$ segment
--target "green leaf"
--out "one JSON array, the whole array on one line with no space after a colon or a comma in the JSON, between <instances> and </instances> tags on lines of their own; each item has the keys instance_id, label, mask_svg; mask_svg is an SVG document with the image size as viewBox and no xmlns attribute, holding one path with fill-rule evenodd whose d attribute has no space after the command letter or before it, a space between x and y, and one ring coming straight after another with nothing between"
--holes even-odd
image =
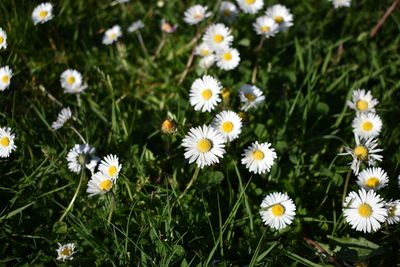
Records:
<instances>
[{"instance_id":1,"label":"green leaf","mask_svg":"<svg viewBox=\"0 0 400 267\"><path fill-rule=\"evenodd\" d=\"M53 232L60 234L65 234L67 232L68 228L67 224L65 222L61 221L57 221L53 226Z\"/></svg>"}]
</instances>

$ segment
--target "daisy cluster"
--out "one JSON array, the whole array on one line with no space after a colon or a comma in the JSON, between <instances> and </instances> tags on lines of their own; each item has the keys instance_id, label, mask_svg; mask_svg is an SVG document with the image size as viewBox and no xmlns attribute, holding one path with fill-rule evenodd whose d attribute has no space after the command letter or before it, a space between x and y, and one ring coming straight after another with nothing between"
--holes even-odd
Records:
<instances>
[{"instance_id":1,"label":"daisy cluster","mask_svg":"<svg viewBox=\"0 0 400 267\"><path fill-rule=\"evenodd\" d=\"M354 110L356 114L352 124L356 144L354 148L345 147L346 152L340 155L350 155L354 158L351 163L351 169L357 177L357 184L360 188L357 192L353 191L345 199L343 212L346 220L356 231L373 232L381 228L383 223L392 224L400 222L400 200L391 201L386 201L376 192L388 185L389 178L385 170L376 166L377 162L382 160L382 156L378 154L384 150L378 147L377 140L382 128L382 121L375 109L379 101L372 96L371 92L364 89L358 89L353 92L352 100L347 102L348 107ZM359 171L365 162L369 167Z\"/></svg>"}]
</instances>

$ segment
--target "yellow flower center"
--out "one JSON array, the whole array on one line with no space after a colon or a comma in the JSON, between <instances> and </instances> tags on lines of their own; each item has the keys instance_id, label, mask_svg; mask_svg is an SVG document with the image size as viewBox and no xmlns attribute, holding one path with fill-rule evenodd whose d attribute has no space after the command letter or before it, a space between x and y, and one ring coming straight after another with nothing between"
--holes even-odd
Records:
<instances>
[{"instance_id":1,"label":"yellow flower center","mask_svg":"<svg viewBox=\"0 0 400 267\"><path fill-rule=\"evenodd\" d=\"M374 188L378 186L379 184L379 179L375 177L370 177L372 178L368 178L365 183L365 185L371 188Z\"/></svg>"},{"instance_id":2,"label":"yellow flower center","mask_svg":"<svg viewBox=\"0 0 400 267\"><path fill-rule=\"evenodd\" d=\"M231 11L227 10L223 10L223 14L226 16L230 17L232 15Z\"/></svg>"},{"instance_id":3,"label":"yellow flower center","mask_svg":"<svg viewBox=\"0 0 400 267\"><path fill-rule=\"evenodd\" d=\"M356 104L356 106L357 110L362 111L366 110L368 107L368 102L361 100L359 100Z\"/></svg>"},{"instance_id":4,"label":"yellow flower center","mask_svg":"<svg viewBox=\"0 0 400 267\"><path fill-rule=\"evenodd\" d=\"M279 204L275 204L271 209L273 215L276 216L282 216L284 214L285 210L283 206Z\"/></svg>"},{"instance_id":5,"label":"yellow flower center","mask_svg":"<svg viewBox=\"0 0 400 267\"><path fill-rule=\"evenodd\" d=\"M116 38L116 34L114 33L112 33L108 35L109 40L110 39L112 39Z\"/></svg>"},{"instance_id":6,"label":"yellow flower center","mask_svg":"<svg viewBox=\"0 0 400 267\"><path fill-rule=\"evenodd\" d=\"M72 251L72 250L68 248L64 248L61 252L61 254L67 256L71 255Z\"/></svg>"},{"instance_id":7,"label":"yellow flower center","mask_svg":"<svg viewBox=\"0 0 400 267\"><path fill-rule=\"evenodd\" d=\"M204 138L200 140L199 141L197 145L197 149L201 152L208 152L212 149L213 145L211 140Z\"/></svg>"},{"instance_id":8,"label":"yellow flower center","mask_svg":"<svg viewBox=\"0 0 400 267\"><path fill-rule=\"evenodd\" d=\"M1 35L0 37L0 43L1 45L4 41L4 39Z\"/></svg>"},{"instance_id":9,"label":"yellow flower center","mask_svg":"<svg viewBox=\"0 0 400 267\"><path fill-rule=\"evenodd\" d=\"M43 10L39 12L39 16L42 20L43 19L48 15L48 12L44 10Z\"/></svg>"},{"instance_id":10,"label":"yellow flower center","mask_svg":"<svg viewBox=\"0 0 400 267\"><path fill-rule=\"evenodd\" d=\"M275 22L279 24L283 23L284 20L282 16L275 16L274 18Z\"/></svg>"},{"instance_id":11,"label":"yellow flower center","mask_svg":"<svg viewBox=\"0 0 400 267\"><path fill-rule=\"evenodd\" d=\"M230 61L232 59L232 55L230 53L227 53L223 54L223 59L226 61Z\"/></svg>"},{"instance_id":12,"label":"yellow flower center","mask_svg":"<svg viewBox=\"0 0 400 267\"><path fill-rule=\"evenodd\" d=\"M390 217L391 217L395 215L396 207L397 206L392 206L389 208L388 215Z\"/></svg>"},{"instance_id":13,"label":"yellow flower center","mask_svg":"<svg viewBox=\"0 0 400 267\"><path fill-rule=\"evenodd\" d=\"M75 82L75 78L72 76L70 76L66 79L67 83L72 84Z\"/></svg>"},{"instance_id":14,"label":"yellow flower center","mask_svg":"<svg viewBox=\"0 0 400 267\"><path fill-rule=\"evenodd\" d=\"M108 180L106 180L100 183L100 189L107 191L111 191L110 190L112 187L112 181Z\"/></svg>"},{"instance_id":15,"label":"yellow flower center","mask_svg":"<svg viewBox=\"0 0 400 267\"><path fill-rule=\"evenodd\" d=\"M257 150L253 152L253 156L252 154L254 160L262 160L264 157L264 153L262 151L258 150Z\"/></svg>"},{"instance_id":16,"label":"yellow flower center","mask_svg":"<svg viewBox=\"0 0 400 267\"><path fill-rule=\"evenodd\" d=\"M210 53L209 50L204 49L204 50L201 51L201 54L204 55L208 55Z\"/></svg>"},{"instance_id":17,"label":"yellow flower center","mask_svg":"<svg viewBox=\"0 0 400 267\"><path fill-rule=\"evenodd\" d=\"M233 129L233 123L228 121L224 122L222 125L222 129L223 131L228 133L232 131Z\"/></svg>"},{"instance_id":18,"label":"yellow flower center","mask_svg":"<svg viewBox=\"0 0 400 267\"><path fill-rule=\"evenodd\" d=\"M214 41L217 43L221 43L224 39L224 37L222 35L218 34L217 33L214 37Z\"/></svg>"},{"instance_id":19,"label":"yellow flower center","mask_svg":"<svg viewBox=\"0 0 400 267\"><path fill-rule=\"evenodd\" d=\"M369 131L373 128L373 124L370 122L364 122L362 125L362 129L365 131Z\"/></svg>"},{"instance_id":20,"label":"yellow flower center","mask_svg":"<svg viewBox=\"0 0 400 267\"><path fill-rule=\"evenodd\" d=\"M230 92L228 88L223 88L222 92L221 94L223 99L229 99L230 97Z\"/></svg>"},{"instance_id":21,"label":"yellow flower center","mask_svg":"<svg viewBox=\"0 0 400 267\"><path fill-rule=\"evenodd\" d=\"M111 166L110 168L109 166L108 173L109 177L113 177L117 172L117 167L115 166Z\"/></svg>"},{"instance_id":22,"label":"yellow flower center","mask_svg":"<svg viewBox=\"0 0 400 267\"><path fill-rule=\"evenodd\" d=\"M365 204L361 204L358 208L358 212L360 216L361 215L363 217L367 217L371 216L372 212L373 212L372 208L369 204L363 203Z\"/></svg>"},{"instance_id":23,"label":"yellow flower center","mask_svg":"<svg viewBox=\"0 0 400 267\"><path fill-rule=\"evenodd\" d=\"M246 3L250 5L253 4L254 4L255 0L246 0Z\"/></svg>"},{"instance_id":24,"label":"yellow flower center","mask_svg":"<svg viewBox=\"0 0 400 267\"><path fill-rule=\"evenodd\" d=\"M5 137L4 137L0 139L0 144L5 147L9 146L10 141L9 138Z\"/></svg>"},{"instance_id":25,"label":"yellow flower center","mask_svg":"<svg viewBox=\"0 0 400 267\"><path fill-rule=\"evenodd\" d=\"M262 26L261 29L263 32L267 32L271 29L267 26Z\"/></svg>"},{"instance_id":26,"label":"yellow flower center","mask_svg":"<svg viewBox=\"0 0 400 267\"><path fill-rule=\"evenodd\" d=\"M361 160L366 160L368 155L368 149L364 146L357 146L354 150L354 152L357 158Z\"/></svg>"},{"instance_id":27,"label":"yellow flower center","mask_svg":"<svg viewBox=\"0 0 400 267\"><path fill-rule=\"evenodd\" d=\"M202 15L197 13L197 14L194 15L194 18L197 19L201 19L203 16Z\"/></svg>"},{"instance_id":28,"label":"yellow flower center","mask_svg":"<svg viewBox=\"0 0 400 267\"><path fill-rule=\"evenodd\" d=\"M246 93L248 94L245 94L245 96L249 101L253 101L255 98L254 94L250 93Z\"/></svg>"},{"instance_id":29,"label":"yellow flower center","mask_svg":"<svg viewBox=\"0 0 400 267\"><path fill-rule=\"evenodd\" d=\"M6 75L2 77L2 81L3 83L7 83L9 81L9 77Z\"/></svg>"},{"instance_id":30,"label":"yellow flower center","mask_svg":"<svg viewBox=\"0 0 400 267\"><path fill-rule=\"evenodd\" d=\"M212 96L212 91L209 89L204 90L202 91L201 95L204 100L209 100Z\"/></svg>"},{"instance_id":31,"label":"yellow flower center","mask_svg":"<svg viewBox=\"0 0 400 267\"><path fill-rule=\"evenodd\" d=\"M175 130L175 125L172 121L168 120L165 120L162 124L161 129L163 133L173 133Z\"/></svg>"}]
</instances>

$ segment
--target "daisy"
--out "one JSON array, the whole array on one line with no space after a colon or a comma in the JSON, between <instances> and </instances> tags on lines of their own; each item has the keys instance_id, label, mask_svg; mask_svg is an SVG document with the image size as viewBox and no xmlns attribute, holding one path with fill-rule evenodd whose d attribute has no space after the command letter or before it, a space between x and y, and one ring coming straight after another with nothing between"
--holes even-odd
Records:
<instances>
[{"instance_id":1,"label":"daisy","mask_svg":"<svg viewBox=\"0 0 400 267\"><path fill-rule=\"evenodd\" d=\"M215 56L216 55L212 54L211 55L203 57L201 59L199 62L199 67L203 69L207 69L211 67L215 62Z\"/></svg>"},{"instance_id":2,"label":"daisy","mask_svg":"<svg viewBox=\"0 0 400 267\"><path fill-rule=\"evenodd\" d=\"M268 225L273 228L278 230L282 229L291 224L293 220L295 215L296 207L292 200L287 196L289 195L277 192L273 192L275 193L268 194L263 200L261 204L261 208L260 214L265 225Z\"/></svg>"},{"instance_id":3,"label":"daisy","mask_svg":"<svg viewBox=\"0 0 400 267\"><path fill-rule=\"evenodd\" d=\"M353 171L357 176L361 162L367 162L370 166L375 164L377 160L378 161L382 161L383 156L376 154L384 150L383 149L377 148L378 144L376 139L371 138L364 140L359 138L355 133L355 140L356 146L353 148L345 147L346 152L338 154L341 155L350 155L354 158L350 164Z\"/></svg>"},{"instance_id":4,"label":"daisy","mask_svg":"<svg viewBox=\"0 0 400 267\"><path fill-rule=\"evenodd\" d=\"M52 128L55 130L57 130L61 128L66 122L67 121L72 117L72 115L71 111L69 107L65 108L64 107L58 115L57 120L52 123Z\"/></svg>"},{"instance_id":5,"label":"daisy","mask_svg":"<svg viewBox=\"0 0 400 267\"><path fill-rule=\"evenodd\" d=\"M207 6L195 5L186 10L184 13L184 21L188 24L193 25L197 24L202 21L206 18L210 16L211 16L211 12L207 12L208 7Z\"/></svg>"},{"instance_id":6,"label":"daisy","mask_svg":"<svg viewBox=\"0 0 400 267\"><path fill-rule=\"evenodd\" d=\"M0 29L0 49L6 49L7 47L7 36L5 31L1 28Z\"/></svg>"},{"instance_id":7,"label":"daisy","mask_svg":"<svg viewBox=\"0 0 400 267\"><path fill-rule=\"evenodd\" d=\"M251 172L261 174L271 170L269 169L274 165L274 161L277 157L277 155L274 148L271 148L271 144L266 142L259 144L257 140L256 142L252 143L248 148L244 150L243 157L241 161L249 170Z\"/></svg>"},{"instance_id":8,"label":"daisy","mask_svg":"<svg viewBox=\"0 0 400 267\"><path fill-rule=\"evenodd\" d=\"M275 20L275 22L279 25L278 30L281 32L285 30L293 25L293 15L291 14L289 9L282 5L278 4L272 6L267 9L265 14Z\"/></svg>"},{"instance_id":9,"label":"daisy","mask_svg":"<svg viewBox=\"0 0 400 267\"><path fill-rule=\"evenodd\" d=\"M170 23L167 22L163 19L161 22L161 30L164 32L169 33L173 33L176 29L178 26L176 23L173 27Z\"/></svg>"},{"instance_id":10,"label":"daisy","mask_svg":"<svg viewBox=\"0 0 400 267\"><path fill-rule=\"evenodd\" d=\"M16 148L16 144L15 146L14 141L15 135L12 133L11 128L5 127L4 128L0 128L0 157L3 158L8 158L12 151L14 151Z\"/></svg>"},{"instance_id":11,"label":"daisy","mask_svg":"<svg viewBox=\"0 0 400 267\"><path fill-rule=\"evenodd\" d=\"M60 80L61 86L64 90L64 93L79 93L83 91L88 87L87 84L83 84L82 76L81 73L74 69L66 69L60 76Z\"/></svg>"},{"instance_id":12,"label":"daisy","mask_svg":"<svg viewBox=\"0 0 400 267\"><path fill-rule=\"evenodd\" d=\"M351 3L351 0L328 0L331 1L335 8L344 7L349 7Z\"/></svg>"},{"instance_id":13,"label":"daisy","mask_svg":"<svg viewBox=\"0 0 400 267\"><path fill-rule=\"evenodd\" d=\"M141 20L139 20L135 22L130 25L127 30L130 34L131 33L141 29L144 28L145 25L144 24Z\"/></svg>"},{"instance_id":14,"label":"daisy","mask_svg":"<svg viewBox=\"0 0 400 267\"><path fill-rule=\"evenodd\" d=\"M242 123L241 119L235 112L231 111L222 111L222 112L216 115L212 122L212 126L213 126L215 130L222 134L226 141L229 142L235 140L239 135L241 133Z\"/></svg>"},{"instance_id":15,"label":"daisy","mask_svg":"<svg viewBox=\"0 0 400 267\"><path fill-rule=\"evenodd\" d=\"M382 121L378 115L374 113L363 113L358 115L357 115L352 124L353 130L353 132L363 139L373 138L378 136L381 130L382 126Z\"/></svg>"},{"instance_id":16,"label":"daisy","mask_svg":"<svg viewBox=\"0 0 400 267\"><path fill-rule=\"evenodd\" d=\"M386 220L387 215L387 211L385 207L382 198L372 190L366 191L363 189L361 189L357 192L350 192L348 196L346 197L343 210L344 216L346 221L350 224L352 228L358 231L362 231L366 233L374 232L380 228L382 223Z\"/></svg>"},{"instance_id":17,"label":"daisy","mask_svg":"<svg viewBox=\"0 0 400 267\"><path fill-rule=\"evenodd\" d=\"M388 176L386 172L381 168L377 167L373 167L365 169L358 174L357 184L362 188L366 190L370 190L371 189L376 191L388 185Z\"/></svg>"},{"instance_id":18,"label":"daisy","mask_svg":"<svg viewBox=\"0 0 400 267\"><path fill-rule=\"evenodd\" d=\"M67 156L68 166L69 170L75 173L79 174L82 168L82 166L85 166L93 155L96 149L92 147L87 144L77 144L68 152Z\"/></svg>"},{"instance_id":19,"label":"daisy","mask_svg":"<svg viewBox=\"0 0 400 267\"><path fill-rule=\"evenodd\" d=\"M216 51L224 49L229 48L233 40L233 36L231 34L231 30L223 24L222 23L218 23L212 25L208 27L203 37L203 41L212 49Z\"/></svg>"},{"instance_id":20,"label":"daisy","mask_svg":"<svg viewBox=\"0 0 400 267\"><path fill-rule=\"evenodd\" d=\"M210 126L203 125L195 128L191 128L188 133L182 141L182 146L185 147L185 151L184 158L189 159L189 163L196 162L197 166L201 168L214 164L219 162L219 158L222 158L225 152L224 147L224 137Z\"/></svg>"},{"instance_id":21,"label":"daisy","mask_svg":"<svg viewBox=\"0 0 400 267\"><path fill-rule=\"evenodd\" d=\"M241 9L246 13L250 14L254 14L258 12L263 7L264 3L264 1L262 0L236 0L236 1Z\"/></svg>"},{"instance_id":22,"label":"daisy","mask_svg":"<svg viewBox=\"0 0 400 267\"><path fill-rule=\"evenodd\" d=\"M53 17L52 11L53 7L53 5L52 4L47 2L48 3L42 3L36 7L35 8L32 13L32 19L35 25L39 23L43 23L42 24L52 19Z\"/></svg>"},{"instance_id":23,"label":"daisy","mask_svg":"<svg viewBox=\"0 0 400 267\"><path fill-rule=\"evenodd\" d=\"M239 93L240 100L243 104L244 103L241 109L245 111L246 111L250 108L256 107L258 105L265 102L265 97L260 89L254 85L246 84L245 84L240 88Z\"/></svg>"},{"instance_id":24,"label":"daisy","mask_svg":"<svg viewBox=\"0 0 400 267\"><path fill-rule=\"evenodd\" d=\"M196 111L200 110L203 112L209 112L214 109L217 104L221 99L219 95L222 87L219 81L211 76L206 75L201 78L196 79L193 83L190 90L190 102L191 106L193 106Z\"/></svg>"},{"instance_id":25,"label":"daisy","mask_svg":"<svg viewBox=\"0 0 400 267\"><path fill-rule=\"evenodd\" d=\"M11 69L8 67L10 66L0 67L0 91L3 91L9 87L11 79L13 74Z\"/></svg>"},{"instance_id":26,"label":"daisy","mask_svg":"<svg viewBox=\"0 0 400 267\"><path fill-rule=\"evenodd\" d=\"M275 20L270 17L263 15L265 16L258 17L254 23L253 22L253 27L257 34L260 35L264 36L267 38L274 36L275 34L279 32L278 27L279 29L279 25L275 22Z\"/></svg>"},{"instance_id":27,"label":"daisy","mask_svg":"<svg viewBox=\"0 0 400 267\"><path fill-rule=\"evenodd\" d=\"M388 213L387 222L389 224L396 224L400 222L400 200L396 200L394 201L390 201L385 203L385 207L386 207Z\"/></svg>"},{"instance_id":28,"label":"daisy","mask_svg":"<svg viewBox=\"0 0 400 267\"><path fill-rule=\"evenodd\" d=\"M363 89L360 89L353 91L352 97L352 101L347 101L347 105L352 109L358 112L363 113L371 112L375 112L375 107L379 102L378 100L373 98L370 91L367 91Z\"/></svg>"},{"instance_id":29,"label":"daisy","mask_svg":"<svg viewBox=\"0 0 400 267\"><path fill-rule=\"evenodd\" d=\"M222 1L220 6L219 11L220 15L226 20L228 21L232 21L236 19L238 12L237 6L228 1Z\"/></svg>"},{"instance_id":30,"label":"daisy","mask_svg":"<svg viewBox=\"0 0 400 267\"><path fill-rule=\"evenodd\" d=\"M95 170L100 160L101 159L95 156L91 155L90 161L85 165L87 169L89 169L91 171L92 175L95 173Z\"/></svg>"},{"instance_id":31,"label":"daisy","mask_svg":"<svg viewBox=\"0 0 400 267\"><path fill-rule=\"evenodd\" d=\"M226 70L230 70L234 69L239 65L240 61L240 55L237 49L233 48L227 48L217 52L216 59L216 65L221 69Z\"/></svg>"},{"instance_id":32,"label":"daisy","mask_svg":"<svg viewBox=\"0 0 400 267\"><path fill-rule=\"evenodd\" d=\"M121 170L122 166L123 165L119 164L119 158L115 155L109 154L111 155L106 156L101 162L99 166L99 171L101 172L107 177L113 180L115 180L118 178L120 170Z\"/></svg>"},{"instance_id":33,"label":"daisy","mask_svg":"<svg viewBox=\"0 0 400 267\"><path fill-rule=\"evenodd\" d=\"M103 44L105 45L109 45L116 41L117 41L118 38L122 36L122 34L121 27L118 25L114 25L113 27L105 31L102 41Z\"/></svg>"},{"instance_id":34,"label":"daisy","mask_svg":"<svg viewBox=\"0 0 400 267\"><path fill-rule=\"evenodd\" d=\"M70 243L63 245L59 243L58 244L59 246L57 250L56 248L56 251L58 255L57 260L61 260L63 261L68 260L72 260L73 258L73 256L72 255L76 253L75 249L75 245L74 243Z\"/></svg>"},{"instance_id":35,"label":"daisy","mask_svg":"<svg viewBox=\"0 0 400 267\"><path fill-rule=\"evenodd\" d=\"M86 192L89 193L89 197L91 197L95 195L108 193L112 188L115 183L116 180L110 178L102 172L98 172L93 175L92 176L87 185L87 189Z\"/></svg>"},{"instance_id":36,"label":"daisy","mask_svg":"<svg viewBox=\"0 0 400 267\"><path fill-rule=\"evenodd\" d=\"M195 48L195 55L202 56L204 57L212 55L213 51L214 52L207 43L203 42Z\"/></svg>"}]
</instances>

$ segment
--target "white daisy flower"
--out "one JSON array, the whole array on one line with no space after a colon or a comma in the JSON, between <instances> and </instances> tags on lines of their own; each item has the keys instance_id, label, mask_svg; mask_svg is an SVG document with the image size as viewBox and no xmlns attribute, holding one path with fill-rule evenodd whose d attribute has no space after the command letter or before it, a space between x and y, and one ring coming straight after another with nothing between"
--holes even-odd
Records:
<instances>
[{"instance_id":1,"label":"white daisy flower","mask_svg":"<svg viewBox=\"0 0 400 267\"><path fill-rule=\"evenodd\" d=\"M214 129L221 133L227 142L233 141L234 140L238 137L241 132L242 128L242 121L241 119L235 112L231 111L223 111L218 114L214 118L212 122L212 127L213 125Z\"/></svg>"},{"instance_id":2,"label":"white daisy flower","mask_svg":"<svg viewBox=\"0 0 400 267\"><path fill-rule=\"evenodd\" d=\"M67 121L72 117L72 113L70 108L68 106L67 108L63 108L59 114L58 115L57 120L52 123L52 128L55 130L57 130L61 128L66 122Z\"/></svg>"},{"instance_id":3,"label":"white daisy flower","mask_svg":"<svg viewBox=\"0 0 400 267\"><path fill-rule=\"evenodd\" d=\"M195 5L186 10L184 13L184 21L188 24L193 25L197 24L202 21L206 18L210 16L211 16L211 12L207 12L208 7L207 6Z\"/></svg>"},{"instance_id":4,"label":"white daisy flower","mask_svg":"<svg viewBox=\"0 0 400 267\"><path fill-rule=\"evenodd\" d=\"M365 169L358 174L357 184L362 188L366 190L374 190L376 191L386 186L387 186L388 182L389 179L387 174L382 168L378 167L371 167L366 169Z\"/></svg>"},{"instance_id":5,"label":"white daisy flower","mask_svg":"<svg viewBox=\"0 0 400 267\"><path fill-rule=\"evenodd\" d=\"M36 7L35 8L32 13L32 19L35 25L39 23L44 23L52 19L53 17L52 11L53 7L54 6L50 3L46 2L47 3L42 3L40 4Z\"/></svg>"},{"instance_id":6,"label":"white daisy flower","mask_svg":"<svg viewBox=\"0 0 400 267\"><path fill-rule=\"evenodd\" d=\"M89 161L95 152L95 148L92 147L87 144L77 144L72 148L71 148L67 155L68 166L69 170L75 173L79 174L82 168L82 166L85 166Z\"/></svg>"},{"instance_id":7,"label":"white daisy flower","mask_svg":"<svg viewBox=\"0 0 400 267\"><path fill-rule=\"evenodd\" d=\"M195 128L191 128L188 133L182 141L182 146L185 147L185 153L184 155L185 159L189 159L189 163L196 162L197 166L201 168L214 164L219 162L219 158L222 158L225 152L224 147L224 137L210 126L203 125Z\"/></svg>"},{"instance_id":8,"label":"white daisy flower","mask_svg":"<svg viewBox=\"0 0 400 267\"><path fill-rule=\"evenodd\" d=\"M12 133L11 128L5 127L4 128L0 128L0 157L3 158L8 158L12 151L14 151L16 148L16 144L15 146L14 141L15 135Z\"/></svg>"},{"instance_id":9,"label":"white daisy flower","mask_svg":"<svg viewBox=\"0 0 400 267\"><path fill-rule=\"evenodd\" d=\"M361 162L367 162L370 166L375 164L377 160L378 161L382 161L383 156L376 154L384 150L382 149L376 148L378 145L376 139L370 138L366 140L364 139L360 139L355 133L355 140L356 146L353 148L345 147L346 152L338 154L341 155L350 155L354 158L351 163L351 168L357 176Z\"/></svg>"},{"instance_id":10,"label":"white daisy flower","mask_svg":"<svg viewBox=\"0 0 400 267\"><path fill-rule=\"evenodd\" d=\"M278 30L281 32L284 31L293 25L293 16L288 8L282 5L278 4L272 6L267 9L265 14L275 20L275 21L279 26Z\"/></svg>"},{"instance_id":11,"label":"white daisy flower","mask_svg":"<svg viewBox=\"0 0 400 267\"><path fill-rule=\"evenodd\" d=\"M385 203L385 207L387 210L388 215L387 220L387 222L390 226L390 224L396 224L400 222L400 200L393 200L395 201L390 201Z\"/></svg>"},{"instance_id":12,"label":"white daisy flower","mask_svg":"<svg viewBox=\"0 0 400 267\"><path fill-rule=\"evenodd\" d=\"M7 47L7 36L5 31L1 28L0 29L0 49L6 49Z\"/></svg>"},{"instance_id":13,"label":"white daisy flower","mask_svg":"<svg viewBox=\"0 0 400 267\"><path fill-rule=\"evenodd\" d=\"M115 42L118 38L122 36L122 33L121 28L119 25L115 25L111 28L106 30L103 37L102 42L105 45L109 45Z\"/></svg>"},{"instance_id":14,"label":"white daisy flower","mask_svg":"<svg viewBox=\"0 0 400 267\"><path fill-rule=\"evenodd\" d=\"M351 0L328 0L331 1L333 5L335 8L344 7L349 7L351 3Z\"/></svg>"},{"instance_id":15,"label":"white daisy flower","mask_svg":"<svg viewBox=\"0 0 400 267\"><path fill-rule=\"evenodd\" d=\"M208 44L204 42L203 41L200 45L196 46L195 51L195 55L201 56L204 57L209 56L213 54L214 50L212 50Z\"/></svg>"},{"instance_id":16,"label":"white daisy flower","mask_svg":"<svg viewBox=\"0 0 400 267\"><path fill-rule=\"evenodd\" d=\"M173 26L164 19L161 21L161 30L164 32L169 33L173 33L176 29L179 26L176 24Z\"/></svg>"},{"instance_id":17,"label":"white daisy flower","mask_svg":"<svg viewBox=\"0 0 400 267\"><path fill-rule=\"evenodd\" d=\"M89 162L85 165L87 169L89 169L91 171L92 175L94 174L97 166L100 160L101 159L95 156L92 156Z\"/></svg>"},{"instance_id":18,"label":"white daisy flower","mask_svg":"<svg viewBox=\"0 0 400 267\"><path fill-rule=\"evenodd\" d=\"M264 5L264 1L262 0L236 0L239 6L243 11L244 12L249 14L253 14L257 13L260 9L262 9Z\"/></svg>"},{"instance_id":19,"label":"white daisy flower","mask_svg":"<svg viewBox=\"0 0 400 267\"><path fill-rule=\"evenodd\" d=\"M361 189L357 192L350 192L348 196L346 197L343 210L344 216L346 221L350 224L353 229L367 233L373 232L380 229L381 225L386 219L387 215L387 211L384 205L383 199L373 190L367 191Z\"/></svg>"},{"instance_id":20,"label":"white daisy flower","mask_svg":"<svg viewBox=\"0 0 400 267\"><path fill-rule=\"evenodd\" d=\"M101 162L99 166L99 171L103 173L104 175L113 180L115 180L118 178L120 170L121 170L122 166L123 165L119 164L119 158L115 155L109 154L111 155L106 156Z\"/></svg>"},{"instance_id":21,"label":"white daisy flower","mask_svg":"<svg viewBox=\"0 0 400 267\"><path fill-rule=\"evenodd\" d=\"M108 193L112 188L115 183L116 180L110 178L102 172L98 172L93 175L92 176L87 185L87 189L86 192L89 193L89 197L91 197L95 195Z\"/></svg>"},{"instance_id":22,"label":"white daisy flower","mask_svg":"<svg viewBox=\"0 0 400 267\"><path fill-rule=\"evenodd\" d=\"M264 16L258 17L254 23L253 22L253 27L257 34L260 35L264 36L267 38L272 37L277 33L279 32L278 27L279 29L279 25L275 22L275 20L265 15Z\"/></svg>"},{"instance_id":23,"label":"white daisy flower","mask_svg":"<svg viewBox=\"0 0 400 267\"><path fill-rule=\"evenodd\" d=\"M378 115L374 113L361 113L356 116L352 123L353 131L356 134L360 137L364 139L372 138L378 136L381 130L382 126L382 121Z\"/></svg>"},{"instance_id":24,"label":"white daisy flower","mask_svg":"<svg viewBox=\"0 0 400 267\"><path fill-rule=\"evenodd\" d=\"M278 230L282 229L291 224L293 220L295 215L296 207L292 200L287 196L289 195L281 193L275 192L267 195L263 200L261 204L261 208L260 214L265 225L267 225L273 228Z\"/></svg>"},{"instance_id":25,"label":"white daisy flower","mask_svg":"<svg viewBox=\"0 0 400 267\"><path fill-rule=\"evenodd\" d=\"M232 21L235 20L238 14L238 10L236 6L232 3L228 1L222 1L220 6L219 11L220 15L226 20L228 21Z\"/></svg>"},{"instance_id":26,"label":"white daisy flower","mask_svg":"<svg viewBox=\"0 0 400 267\"><path fill-rule=\"evenodd\" d=\"M64 90L64 93L79 93L83 91L88 87L87 84L83 84L82 76L81 73L74 69L66 69L60 76L60 80L61 86Z\"/></svg>"},{"instance_id":27,"label":"white daisy flower","mask_svg":"<svg viewBox=\"0 0 400 267\"><path fill-rule=\"evenodd\" d=\"M135 22L130 25L127 30L130 34L131 33L141 29L144 28L145 25L144 24L141 20L139 20Z\"/></svg>"},{"instance_id":28,"label":"white daisy flower","mask_svg":"<svg viewBox=\"0 0 400 267\"><path fill-rule=\"evenodd\" d=\"M360 89L353 91L352 97L352 101L347 101L347 105L352 109L358 112L363 113L371 112L375 112L375 106L380 102L376 99L374 99L370 91L367 91L363 89Z\"/></svg>"},{"instance_id":29,"label":"white daisy flower","mask_svg":"<svg viewBox=\"0 0 400 267\"><path fill-rule=\"evenodd\" d=\"M10 66L0 67L0 91L4 91L5 90L9 87L11 79L13 75L12 70L8 67Z\"/></svg>"},{"instance_id":30,"label":"white daisy flower","mask_svg":"<svg viewBox=\"0 0 400 267\"><path fill-rule=\"evenodd\" d=\"M216 65L221 69L226 70L230 70L234 69L239 65L240 61L240 55L237 49L233 48L227 48L218 51L216 57Z\"/></svg>"},{"instance_id":31,"label":"white daisy flower","mask_svg":"<svg viewBox=\"0 0 400 267\"><path fill-rule=\"evenodd\" d=\"M271 144L266 142L259 144L257 140L256 142L252 143L249 147L244 150L243 157L241 161L250 171L258 174L262 174L270 170L270 168L274 165L274 161L277 157L277 155L274 148L271 148Z\"/></svg>"},{"instance_id":32,"label":"white daisy flower","mask_svg":"<svg viewBox=\"0 0 400 267\"><path fill-rule=\"evenodd\" d=\"M201 78L196 79L193 83L190 90L190 102L191 106L193 106L196 111L200 110L203 112L209 112L214 109L217 103L221 101L220 94L222 87L219 81L211 76L206 75Z\"/></svg>"},{"instance_id":33,"label":"white daisy flower","mask_svg":"<svg viewBox=\"0 0 400 267\"><path fill-rule=\"evenodd\" d=\"M68 260L72 260L73 258L73 254L74 254L78 251L75 251L75 247L76 248L74 243L68 243L63 245L59 243L58 244L58 249L56 249L56 251L58 255L57 260L61 260L63 261Z\"/></svg>"},{"instance_id":34,"label":"white daisy flower","mask_svg":"<svg viewBox=\"0 0 400 267\"><path fill-rule=\"evenodd\" d=\"M199 67L203 69L207 69L211 67L215 62L215 56L216 55L212 54L211 55L203 57L201 59L199 62Z\"/></svg>"},{"instance_id":35,"label":"white daisy flower","mask_svg":"<svg viewBox=\"0 0 400 267\"><path fill-rule=\"evenodd\" d=\"M260 89L254 85L246 84L245 84L240 88L239 93L240 100L243 104L244 103L241 109L245 111L246 111L250 108L253 108L260 104L265 102L265 97Z\"/></svg>"},{"instance_id":36,"label":"white daisy flower","mask_svg":"<svg viewBox=\"0 0 400 267\"><path fill-rule=\"evenodd\" d=\"M203 36L203 40L209 47L215 51L222 50L229 48L233 40L233 36L231 34L231 30L223 24L222 23L218 23L212 25L208 27L204 35Z\"/></svg>"}]
</instances>

